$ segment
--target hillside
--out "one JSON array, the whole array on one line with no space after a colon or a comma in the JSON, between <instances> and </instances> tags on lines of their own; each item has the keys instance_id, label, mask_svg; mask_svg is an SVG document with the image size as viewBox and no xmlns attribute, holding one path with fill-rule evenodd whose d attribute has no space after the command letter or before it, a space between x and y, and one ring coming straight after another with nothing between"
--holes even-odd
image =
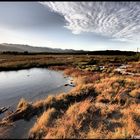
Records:
<instances>
[{"instance_id":1,"label":"hillside","mask_svg":"<svg viewBox=\"0 0 140 140\"><path fill-rule=\"evenodd\" d=\"M128 51L112 50L107 50L91 51L80 50L66 49L55 48L45 47L39 47L26 45L20 44L12 44L2 43L4 44L0 44L0 52L8 54L10 53L10 54L14 52L15 54L15 51L17 55L17 52L20 53L26 52L31 53L41 53L45 54L47 53L58 54L62 53L60 54L76 54L74 55L80 54L97 55L134 55L137 53L132 51Z\"/></svg>"},{"instance_id":2,"label":"hillside","mask_svg":"<svg viewBox=\"0 0 140 140\"><path fill-rule=\"evenodd\" d=\"M31 52L51 52L55 53L58 52L56 53L63 52L72 52L75 50L67 49L66 50L54 48L44 47L35 47L27 45L17 44L12 44L2 43L4 44L0 44L0 52L8 52L6 51L10 52L8 51L13 52L22 52L26 51Z\"/></svg>"}]
</instances>

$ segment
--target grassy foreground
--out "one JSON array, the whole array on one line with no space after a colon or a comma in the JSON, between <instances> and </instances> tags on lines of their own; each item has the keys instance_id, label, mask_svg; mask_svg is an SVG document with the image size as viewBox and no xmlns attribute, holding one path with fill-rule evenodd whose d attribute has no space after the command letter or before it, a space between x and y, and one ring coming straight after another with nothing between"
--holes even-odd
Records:
<instances>
[{"instance_id":1,"label":"grassy foreground","mask_svg":"<svg viewBox=\"0 0 140 140\"><path fill-rule=\"evenodd\" d=\"M43 66L48 67L49 65L51 69L59 70L63 70L65 75L73 76L73 81L76 86L68 93L61 93L55 96L49 96L45 99L32 103L27 102L24 98L20 100L16 111L8 115L0 121L0 126L12 125L16 121L21 119L28 120L32 119L33 116L37 116L37 120L32 127L29 132L29 138L49 138L91 138L95 139L99 138L103 139L132 138L136 136L140 136L140 60L136 60L135 58L122 56L85 56L87 55L79 56L66 55L64 56L51 56L47 55L25 56L8 57L3 55L1 60L0 67L6 70L10 69L19 68L25 68L31 66L31 64L35 64L32 66ZM125 64L124 68L120 68L121 64Z\"/></svg>"}]
</instances>

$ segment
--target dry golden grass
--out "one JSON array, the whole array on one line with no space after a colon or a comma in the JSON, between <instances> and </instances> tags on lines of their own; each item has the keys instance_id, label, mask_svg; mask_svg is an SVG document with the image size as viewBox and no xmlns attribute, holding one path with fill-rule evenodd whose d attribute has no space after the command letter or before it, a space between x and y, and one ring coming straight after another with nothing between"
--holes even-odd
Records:
<instances>
[{"instance_id":1,"label":"dry golden grass","mask_svg":"<svg viewBox=\"0 0 140 140\"><path fill-rule=\"evenodd\" d=\"M31 129L29 133L29 135L31 138L35 138L38 139L45 135L45 130L46 132L47 127L51 125L54 118L55 118L56 110L54 108L50 108L52 109L49 109L42 114L37 120L37 121Z\"/></svg>"},{"instance_id":2,"label":"dry golden grass","mask_svg":"<svg viewBox=\"0 0 140 140\"><path fill-rule=\"evenodd\" d=\"M140 98L140 88L138 88L133 90L128 94L131 95L132 97L139 98Z\"/></svg>"},{"instance_id":3,"label":"dry golden grass","mask_svg":"<svg viewBox=\"0 0 140 140\"><path fill-rule=\"evenodd\" d=\"M86 117L87 110L89 109L90 105L90 100L85 100L85 101L78 103L73 104L75 105L70 105L70 106L63 116L63 117L57 120L56 123L52 129L54 131L48 131L47 136L46 134L45 138L76 138L77 136L82 134L83 133L78 130L81 129L82 125L84 124L81 124L85 121Z\"/></svg>"},{"instance_id":4,"label":"dry golden grass","mask_svg":"<svg viewBox=\"0 0 140 140\"><path fill-rule=\"evenodd\" d=\"M23 98L22 97L17 106L17 110L22 110L20 111L25 110L28 108L29 108L30 104L27 102L29 101L27 101Z\"/></svg>"},{"instance_id":5,"label":"dry golden grass","mask_svg":"<svg viewBox=\"0 0 140 140\"><path fill-rule=\"evenodd\" d=\"M84 139L82 138L103 139L120 139L131 138L134 136L139 136L140 134L140 84L140 76L125 75L117 74L113 72L114 67L110 69L108 65L107 71L97 72L93 72L76 68L70 66L69 68L63 67L54 67L54 69L59 70L64 70L64 75L72 76L76 85L69 93L62 93L56 96L48 96L46 99L38 101L32 104L30 104L26 101L23 98L18 105L17 110L19 110L21 117L18 119L24 119L25 116L32 116L36 115L38 116L37 120L34 125L30 130L29 134L29 138L41 138L49 139L51 138L55 139L66 138L76 138ZM139 68L139 62L135 63L130 63L133 67L133 72L139 72L139 70L134 70L135 69ZM78 63L79 62L84 60L80 60L80 57L76 57ZM74 58L72 57L68 60L73 60ZM60 57L56 59L61 60ZM31 111L34 113L30 115ZM25 113L24 115L21 113Z\"/></svg>"},{"instance_id":6,"label":"dry golden grass","mask_svg":"<svg viewBox=\"0 0 140 140\"><path fill-rule=\"evenodd\" d=\"M128 64L130 65L127 69L128 72L140 73L140 61L136 62L132 62Z\"/></svg>"}]
</instances>

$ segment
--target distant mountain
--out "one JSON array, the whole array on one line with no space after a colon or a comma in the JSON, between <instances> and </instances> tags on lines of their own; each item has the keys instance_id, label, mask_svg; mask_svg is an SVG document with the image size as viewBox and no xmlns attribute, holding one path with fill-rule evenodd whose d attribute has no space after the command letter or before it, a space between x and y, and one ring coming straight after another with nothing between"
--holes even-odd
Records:
<instances>
[{"instance_id":1,"label":"distant mountain","mask_svg":"<svg viewBox=\"0 0 140 140\"><path fill-rule=\"evenodd\" d=\"M60 49L56 48L42 47L37 47L26 45L18 44L14 44L2 43L4 44L0 44L0 52L7 53L20 52L21 53L25 52L32 53L53 53L58 54L56 53L60 54L58 53L64 54L62 53L67 54L65 53L72 54L80 54L95 55L134 55L138 52L128 51L113 50L91 51L78 50L68 49Z\"/></svg>"},{"instance_id":2,"label":"distant mountain","mask_svg":"<svg viewBox=\"0 0 140 140\"><path fill-rule=\"evenodd\" d=\"M39 52L43 52L56 53L61 53L59 52L63 53L72 52L70 53L77 52L76 50L68 49L60 49L56 48L42 47L35 47L27 45L17 44L12 44L2 43L4 44L0 44L0 52L8 52L6 51L11 52L26 52L24 51L33 52L37 52L35 53ZM81 49L80 51L82 51Z\"/></svg>"}]
</instances>

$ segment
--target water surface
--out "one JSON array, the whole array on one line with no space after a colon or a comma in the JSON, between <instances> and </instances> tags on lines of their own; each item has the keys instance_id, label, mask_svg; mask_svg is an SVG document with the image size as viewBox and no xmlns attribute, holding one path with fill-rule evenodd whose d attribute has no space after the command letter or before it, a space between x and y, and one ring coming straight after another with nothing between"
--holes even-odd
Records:
<instances>
[{"instance_id":1,"label":"water surface","mask_svg":"<svg viewBox=\"0 0 140 140\"><path fill-rule=\"evenodd\" d=\"M43 68L33 68L31 69L26 70L12 71L0 72L0 107L6 106L10 106L11 109L15 109L18 103L21 98L25 98L28 102L33 101L45 98L49 95L61 93L59 92L66 92L72 88L68 86L66 88L64 85L69 82L69 78L64 78L62 72L58 72L51 70L50 70ZM14 126L7 127L5 128L0 127L0 134L1 132L0 138L10 138L14 139L28 138L28 133L30 129L34 124L36 120L35 116L34 118L33 118L29 121L20 120L14 123ZM5 115L1 113L0 118L1 118Z\"/></svg>"},{"instance_id":2,"label":"water surface","mask_svg":"<svg viewBox=\"0 0 140 140\"><path fill-rule=\"evenodd\" d=\"M41 99L45 97L49 94L55 94L59 92L65 92L71 88L69 87L65 87L64 84L68 82L69 79L68 78L64 78L63 74L61 72L57 72L52 70L50 70L43 68L33 68L31 69L25 70L0 72L0 107L3 106L8 106L6 105L14 106L17 104L20 98L24 98L28 100L29 101L33 101L39 99Z\"/></svg>"}]
</instances>

